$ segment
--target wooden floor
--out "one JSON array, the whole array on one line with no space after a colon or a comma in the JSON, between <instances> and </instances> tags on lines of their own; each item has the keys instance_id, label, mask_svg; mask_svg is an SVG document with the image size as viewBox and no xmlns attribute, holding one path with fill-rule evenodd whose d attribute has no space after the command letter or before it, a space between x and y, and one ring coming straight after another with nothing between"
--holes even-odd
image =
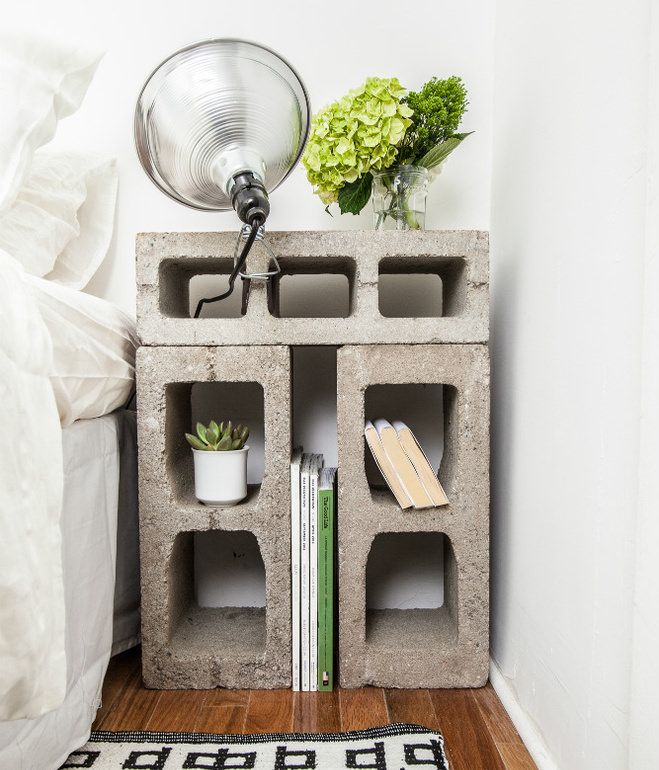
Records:
<instances>
[{"instance_id":1,"label":"wooden floor","mask_svg":"<svg viewBox=\"0 0 659 770\"><path fill-rule=\"evenodd\" d=\"M443 735L451 770L535 770L535 765L491 686L475 690L386 690L371 687L353 690L335 688L333 693L295 693L291 690L252 690L158 691L145 689L141 680L140 649L136 648L112 659L104 683L102 704L93 729L110 731L135 730L253 734L267 732L339 732L398 722L412 723L439 730Z\"/></svg>"}]
</instances>

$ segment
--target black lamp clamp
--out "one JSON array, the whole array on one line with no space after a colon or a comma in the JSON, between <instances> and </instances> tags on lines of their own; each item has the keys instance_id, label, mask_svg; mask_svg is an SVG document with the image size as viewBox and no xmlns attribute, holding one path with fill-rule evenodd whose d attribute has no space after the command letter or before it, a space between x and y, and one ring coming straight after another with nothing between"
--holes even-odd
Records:
<instances>
[{"instance_id":1,"label":"black lamp clamp","mask_svg":"<svg viewBox=\"0 0 659 770\"><path fill-rule=\"evenodd\" d=\"M268 288L268 301L271 305L273 294L271 288L273 284L270 280L281 273L281 268L274 252L265 238L265 227L262 223L254 227L245 223L238 234L234 250L234 265L229 280L229 287L228 291L216 297L200 299L193 317L198 319L204 304L218 301L227 297L232 293L235 280L239 276L242 281L242 295L241 314L245 315L247 307L252 280L270 281ZM268 271L252 273L246 273L242 271L249 253L255 241L260 241L272 260L272 269ZM245 242L241 252L241 244L244 240Z\"/></svg>"},{"instance_id":2,"label":"black lamp clamp","mask_svg":"<svg viewBox=\"0 0 659 770\"><path fill-rule=\"evenodd\" d=\"M242 288L242 295L241 314L245 315L247 308L252 280L264 281L268 282L267 292L269 309L272 311L272 305L274 297L274 283L272 279L281 273L281 268L274 252L270 245L265 238L265 229L264 225L259 225L254 241L260 241L269 255L271 260L271 269L268 271L245 274L238 266L238 274L241 278L243 283ZM234 251L234 271L238 265L240 258L238 254L241 240L249 239L252 228L246 223L239 233Z\"/></svg>"}]
</instances>

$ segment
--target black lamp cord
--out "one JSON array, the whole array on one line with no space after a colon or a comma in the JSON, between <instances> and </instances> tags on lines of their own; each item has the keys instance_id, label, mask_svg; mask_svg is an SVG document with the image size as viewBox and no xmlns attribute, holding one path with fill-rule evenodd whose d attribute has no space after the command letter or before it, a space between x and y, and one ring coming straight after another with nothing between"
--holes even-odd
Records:
<instances>
[{"instance_id":1,"label":"black lamp cord","mask_svg":"<svg viewBox=\"0 0 659 770\"><path fill-rule=\"evenodd\" d=\"M219 301L228 297L233 292L235 280L245 264L247 257L256 238L260 227L265 221L263 217L259 216L254 216L249 223L251 230L238 260L229 278L229 287L227 291L220 295L210 298L203 298L199 300L193 317L198 319L204 304Z\"/></svg>"}]
</instances>

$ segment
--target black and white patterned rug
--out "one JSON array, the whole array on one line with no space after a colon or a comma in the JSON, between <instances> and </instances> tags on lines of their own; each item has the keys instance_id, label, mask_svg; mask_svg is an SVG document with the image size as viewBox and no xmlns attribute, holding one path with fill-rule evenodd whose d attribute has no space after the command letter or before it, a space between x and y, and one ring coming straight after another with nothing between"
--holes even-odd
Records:
<instances>
[{"instance_id":1,"label":"black and white patterned rug","mask_svg":"<svg viewBox=\"0 0 659 770\"><path fill-rule=\"evenodd\" d=\"M399 723L365 730L333 734L287 734L225 735L149 732L92 732L89 743L72 753L60 769L89 768L96 770L169 770L250 768L256 770L285 770L292 769L341 770L345 768L373 768L377 770L403 770L425 768L448 770L441 733L418 726Z\"/></svg>"}]
</instances>

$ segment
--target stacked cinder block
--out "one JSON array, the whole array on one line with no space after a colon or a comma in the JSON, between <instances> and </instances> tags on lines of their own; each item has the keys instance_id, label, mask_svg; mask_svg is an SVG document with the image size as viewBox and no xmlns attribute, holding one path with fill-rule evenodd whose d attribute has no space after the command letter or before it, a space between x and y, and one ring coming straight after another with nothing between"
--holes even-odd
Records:
<instances>
[{"instance_id":1,"label":"stacked cinder block","mask_svg":"<svg viewBox=\"0 0 659 770\"><path fill-rule=\"evenodd\" d=\"M276 297L268 304L266 283L253 281L245 315L233 318L190 318L189 305L190 279L197 275L228 274L232 268L236 233L167 233L138 235L137 242L137 315L141 339L144 345L330 345L353 344L486 343L488 338L489 267L487 234L475 231L377 232L299 232L268 232L267 238L282 270L274 285L291 275L344 275L350 287L349 315L336 318L280 318ZM438 275L444 288L442 317L422 318L388 318L379 313L378 290L380 275L413 274ZM273 266L267 252L257 246L248 259L249 273L266 271Z\"/></svg>"},{"instance_id":2,"label":"stacked cinder block","mask_svg":"<svg viewBox=\"0 0 659 770\"><path fill-rule=\"evenodd\" d=\"M489 488L488 478L489 438L489 364L485 345L347 346L339 350L337 374L339 384L338 419L339 479L340 623L340 682L345 688L370 684L385 687L469 687L485 685L488 670ZM363 430L367 388L378 385L443 385L443 407L426 418L444 422L444 449L439 477L450 504L434 508L402 510L390 494L370 488L366 481ZM445 566L444 603L439 609L367 610L366 573L371 548L378 534L411 533L442 533Z\"/></svg>"},{"instance_id":3,"label":"stacked cinder block","mask_svg":"<svg viewBox=\"0 0 659 770\"><path fill-rule=\"evenodd\" d=\"M137 239L138 329L143 344L137 360L144 675L147 686L165 688L251 687L272 688L290 685L290 518L289 459L291 448L291 346L337 345L337 399L339 471L339 667L341 686L431 687L480 686L487 680L488 648L489 379L488 240L485 232L353 232L271 232L267 236L282 272L268 283L253 280L245 314L232 318L190 318L189 285L194 276L230 273L237 238L234 233L142 234ZM448 507L401 511L392 496L368 485L363 430L368 388L379 385L443 385L443 408L427 419L441 421L445 440L440 478L450 500ZM194 382L255 382L263 388L265 467L262 483L251 487L247 500L234 507L219 510L197 503L192 492L192 459L183 435L191 426L190 394ZM371 611L366 608L367 569L373 544L380 534L395 537L409 533L432 535L444 550L444 604L437 609ZM194 535L206 531L248 531L255 536L265 565L266 608L198 608L193 595ZM349 292L348 312L337 318L282 317L277 287L287 275L344 275ZM432 317L385 318L378 305L381 276L415 274L438 276L442 287L442 311ZM268 272L274 265L267 251L255 249L248 259L248 272Z\"/></svg>"},{"instance_id":4,"label":"stacked cinder block","mask_svg":"<svg viewBox=\"0 0 659 770\"><path fill-rule=\"evenodd\" d=\"M290 349L279 346L257 347L140 347L137 362L137 387L138 393L143 675L147 686L166 689L204 689L220 686L236 688L274 688L286 686L290 683L290 496L280 470L287 467L290 451ZM193 384L226 381L260 384L263 390L264 438L267 449L262 483L250 486L246 500L230 508L215 508L199 504L194 496L192 454L183 435L192 429L191 392ZM198 607L193 594L194 534L211 531L248 531L256 537L266 574L266 609Z\"/></svg>"}]
</instances>

